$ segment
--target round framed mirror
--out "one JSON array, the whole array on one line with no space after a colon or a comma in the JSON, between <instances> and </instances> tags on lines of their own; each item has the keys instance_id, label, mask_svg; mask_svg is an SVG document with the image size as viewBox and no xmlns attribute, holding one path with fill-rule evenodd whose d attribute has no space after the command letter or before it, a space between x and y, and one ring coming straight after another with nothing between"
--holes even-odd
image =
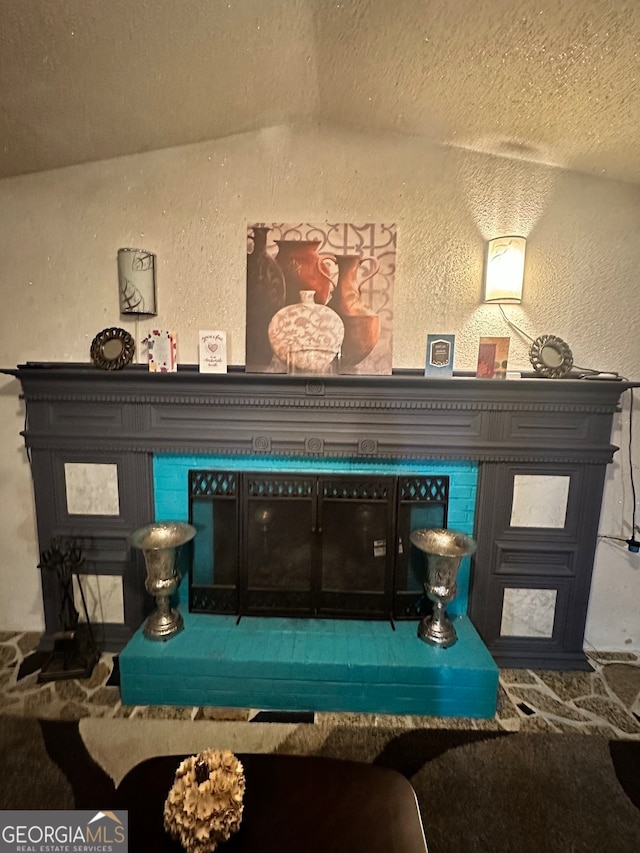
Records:
<instances>
[{"instance_id":1,"label":"round framed mirror","mask_svg":"<svg viewBox=\"0 0 640 853\"><path fill-rule=\"evenodd\" d=\"M561 339L552 335L544 335L539 337L532 343L529 354L530 361L537 373L550 378L560 378L566 376L570 371L573 365L573 355L567 344Z\"/></svg>"},{"instance_id":2,"label":"round framed mirror","mask_svg":"<svg viewBox=\"0 0 640 853\"><path fill-rule=\"evenodd\" d=\"M135 349L134 341L131 335L124 329L113 327L104 330L97 334L92 342L90 351L91 359L97 367L108 370L117 370L121 369L132 361Z\"/></svg>"}]
</instances>

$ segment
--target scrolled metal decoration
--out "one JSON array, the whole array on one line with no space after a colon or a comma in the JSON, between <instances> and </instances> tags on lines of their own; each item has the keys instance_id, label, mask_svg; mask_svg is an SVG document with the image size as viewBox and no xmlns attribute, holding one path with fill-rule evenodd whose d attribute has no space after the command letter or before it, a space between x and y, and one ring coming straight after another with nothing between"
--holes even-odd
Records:
<instances>
[{"instance_id":1,"label":"scrolled metal decoration","mask_svg":"<svg viewBox=\"0 0 640 853\"><path fill-rule=\"evenodd\" d=\"M553 335L543 335L534 340L529 350L529 359L536 372L547 378L562 378L570 372L573 366L573 355L565 341Z\"/></svg>"},{"instance_id":2,"label":"scrolled metal decoration","mask_svg":"<svg viewBox=\"0 0 640 853\"><path fill-rule=\"evenodd\" d=\"M58 611L58 617L61 630L66 633L75 630L78 624L79 614L75 606L74 599L72 581L74 573L85 562L80 550L73 541L66 541L57 537L52 539L50 549L42 552L38 568L49 570L55 572L59 590L60 605Z\"/></svg>"},{"instance_id":3,"label":"scrolled metal decoration","mask_svg":"<svg viewBox=\"0 0 640 853\"><path fill-rule=\"evenodd\" d=\"M97 334L93 340L91 346L90 355L92 360L97 367L108 370L120 370L132 361L135 350L134 338L125 330L117 327L112 327L104 330Z\"/></svg>"}]
</instances>

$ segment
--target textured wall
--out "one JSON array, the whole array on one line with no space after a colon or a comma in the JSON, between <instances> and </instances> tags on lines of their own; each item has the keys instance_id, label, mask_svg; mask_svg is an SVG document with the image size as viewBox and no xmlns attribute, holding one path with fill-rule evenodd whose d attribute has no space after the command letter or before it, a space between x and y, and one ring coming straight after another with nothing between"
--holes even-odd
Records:
<instances>
[{"instance_id":1,"label":"textured wall","mask_svg":"<svg viewBox=\"0 0 640 853\"><path fill-rule=\"evenodd\" d=\"M633 109L640 75L640 4L635 0L292 0L135 0L64 0L3 0L0 34L0 75L3 85L0 119L0 173L1 177L219 138L268 126L313 120L366 131L413 135L457 147L488 152L639 182L640 110Z\"/></svg>"},{"instance_id":2,"label":"textured wall","mask_svg":"<svg viewBox=\"0 0 640 853\"><path fill-rule=\"evenodd\" d=\"M474 369L479 335L510 333L496 306L479 305L485 239L519 231L529 238L524 302L505 310L529 335L557 334L571 345L577 364L639 377L637 271L640 267L640 189L635 186L482 154L435 146L415 138L372 136L323 128L301 132L277 127L217 141L0 181L0 289L3 299L0 365L10 367L27 360L87 361L92 337L105 326L123 325L140 341L151 325L177 330L179 362L197 362L197 331L203 327L228 330L230 363L244 363L245 230L247 221L378 221L398 224L398 265L395 296L394 367L422 367L427 332L456 333L456 369ZM42 624L30 478L20 436L24 415L17 382L3 377L0 381L0 515L4 521L0 552L0 628L39 628ZM587 639L598 648L640 647L640 627L636 604L640 591L640 560L606 539L599 547ZM126 322L118 313L116 253L119 246L141 246L158 253L158 319ZM632 506L626 448L610 467L601 533L629 537ZM527 344L513 334L510 367L527 367ZM618 444L628 444L628 398L619 425Z\"/></svg>"}]
</instances>

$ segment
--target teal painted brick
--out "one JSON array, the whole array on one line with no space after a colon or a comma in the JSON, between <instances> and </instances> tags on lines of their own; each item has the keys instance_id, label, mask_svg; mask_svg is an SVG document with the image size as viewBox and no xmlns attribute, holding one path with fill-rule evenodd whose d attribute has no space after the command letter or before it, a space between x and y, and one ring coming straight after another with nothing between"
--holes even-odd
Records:
<instances>
[{"instance_id":1,"label":"teal painted brick","mask_svg":"<svg viewBox=\"0 0 640 853\"><path fill-rule=\"evenodd\" d=\"M460 507L450 504L448 512L448 527L452 527L452 520L455 521L456 525L468 525L469 521L473 521L473 513L470 513L466 506Z\"/></svg>"},{"instance_id":2,"label":"teal painted brick","mask_svg":"<svg viewBox=\"0 0 640 853\"><path fill-rule=\"evenodd\" d=\"M155 507L157 519L165 517L173 518L175 516L184 519L188 518L188 499L185 486L185 493L181 494L168 492L156 497Z\"/></svg>"},{"instance_id":3,"label":"teal painted brick","mask_svg":"<svg viewBox=\"0 0 640 853\"><path fill-rule=\"evenodd\" d=\"M245 618L237 627L229 617L206 617L185 613L186 630L166 643L153 643L138 632L120 656L122 701L126 704L219 705L298 710L354 711L488 717L495 712L498 670L468 619L461 617L454 621L461 641L449 649L434 648L417 639L415 622L398 623L394 632L387 623L361 622L363 634L360 638L352 633L354 623L337 620L298 620L314 627L308 636L299 627L297 635L290 626L295 620ZM270 637L265 636L266 623L272 623ZM288 631L279 631L279 623L287 626Z\"/></svg>"},{"instance_id":4,"label":"teal painted brick","mask_svg":"<svg viewBox=\"0 0 640 853\"><path fill-rule=\"evenodd\" d=\"M192 468L225 468L229 470L278 470L293 471L301 469L332 473L349 472L366 473L371 471L371 463L358 459L321 459L310 457L299 457L295 458L271 456L267 457L210 455L155 454L154 459L154 476L156 480L165 476L166 472L176 470L178 476ZM461 485L474 485L477 478L477 465L436 460L374 460L375 470L384 473L431 474L452 475L460 479Z\"/></svg>"},{"instance_id":5,"label":"teal painted brick","mask_svg":"<svg viewBox=\"0 0 640 853\"><path fill-rule=\"evenodd\" d=\"M365 623L356 621L283 619L244 617L239 633L234 618L187 613L188 584L185 577L178 595L188 628L168 643L154 643L136 635L121 655L123 701L133 704L213 704L287 709L376 711L380 713L416 713L487 717L494 713L497 690L497 669L464 613L467 608L469 560L463 560L459 574L459 594L447 611L455 618L462 641L446 651L423 644L416 636L417 623L398 623L393 633L388 623ZM312 470L318 472L369 472L368 462L358 459L335 460L158 454L153 458L157 519L188 519L188 471L193 468L226 468L230 470ZM477 463L421 460L374 463L381 473L449 475L451 479L448 526L472 535L477 485ZM469 646L470 660L460 649Z\"/></svg>"},{"instance_id":6,"label":"teal painted brick","mask_svg":"<svg viewBox=\"0 0 640 853\"><path fill-rule=\"evenodd\" d=\"M156 501L160 503L184 499L188 502L188 494L186 494L188 486L185 480L185 483L177 486L165 486L162 484L156 485L154 490L155 492Z\"/></svg>"},{"instance_id":7,"label":"teal painted brick","mask_svg":"<svg viewBox=\"0 0 640 853\"><path fill-rule=\"evenodd\" d=\"M451 478L450 481L450 492L461 497L467 497L476 493L477 483L477 470L468 472L452 471L447 472Z\"/></svg>"},{"instance_id":8,"label":"teal painted brick","mask_svg":"<svg viewBox=\"0 0 640 853\"><path fill-rule=\"evenodd\" d=\"M452 511L450 507L448 515L447 526L452 529L468 528L470 519L466 512L459 513L461 512Z\"/></svg>"},{"instance_id":9,"label":"teal painted brick","mask_svg":"<svg viewBox=\"0 0 640 853\"><path fill-rule=\"evenodd\" d=\"M442 689L422 696L412 695L406 696L387 688L381 695L372 697L366 687L346 693L341 683L324 684L321 692L310 691L296 682L287 683L284 691L274 690L271 683L260 683L248 694L244 694L242 698L249 701L239 703L236 685L216 681L217 695L222 706L241 707L271 708L275 710L323 711L347 711L370 712L373 701L379 714L411 714L415 715L486 718L492 716L495 701L492 691L463 691L458 695L446 695ZM176 694L175 686L168 682L157 687L153 696L154 704L175 704L186 707L198 705L201 695L199 691L187 688ZM127 704L140 704L138 696L130 696Z\"/></svg>"},{"instance_id":10,"label":"teal painted brick","mask_svg":"<svg viewBox=\"0 0 640 853\"><path fill-rule=\"evenodd\" d=\"M459 509L467 508L474 505L475 501L475 490L469 490L469 494L465 495L458 495L454 493L453 497L450 491L449 498L450 504Z\"/></svg>"},{"instance_id":11,"label":"teal painted brick","mask_svg":"<svg viewBox=\"0 0 640 853\"><path fill-rule=\"evenodd\" d=\"M175 465L163 464L164 465L154 467L154 484L158 487L165 489L176 490L182 487L186 476L189 469Z\"/></svg>"},{"instance_id":12,"label":"teal painted brick","mask_svg":"<svg viewBox=\"0 0 640 853\"><path fill-rule=\"evenodd\" d=\"M457 482L454 487L450 489L449 496L451 500L453 494L453 499L459 501L468 500L475 495L475 489L470 486L463 486Z\"/></svg>"}]
</instances>

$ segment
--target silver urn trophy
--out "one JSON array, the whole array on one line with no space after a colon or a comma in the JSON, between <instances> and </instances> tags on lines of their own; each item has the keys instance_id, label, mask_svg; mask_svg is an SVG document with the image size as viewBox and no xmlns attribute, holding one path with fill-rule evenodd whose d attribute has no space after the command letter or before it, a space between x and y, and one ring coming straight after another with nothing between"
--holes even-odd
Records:
<instances>
[{"instance_id":1,"label":"silver urn trophy","mask_svg":"<svg viewBox=\"0 0 640 853\"><path fill-rule=\"evenodd\" d=\"M184 522L167 521L149 524L134 531L129 537L130 544L143 552L146 566L145 588L155 598L156 608L147 618L143 631L144 635L151 640L168 640L182 630L184 626L181 614L170 606L170 598L178 588L181 578L178 562L179 548L195 536L197 530L192 525Z\"/></svg>"},{"instance_id":2,"label":"silver urn trophy","mask_svg":"<svg viewBox=\"0 0 640 853\"><path fill-rule=\"evenodd\" d=\"M477 544L472 538L460 532L441 528L417 529L410 534L411 543L426 555L427 563L427 579L424 585L426 595L433 604L432 614L423 618L418 625L418 637L428 643L446 648L454 644L458 640L454 626L446 614L446 605L454 599L457 593L457 575L462 558L475 552Z\"/></svg>"}]
</instances>

